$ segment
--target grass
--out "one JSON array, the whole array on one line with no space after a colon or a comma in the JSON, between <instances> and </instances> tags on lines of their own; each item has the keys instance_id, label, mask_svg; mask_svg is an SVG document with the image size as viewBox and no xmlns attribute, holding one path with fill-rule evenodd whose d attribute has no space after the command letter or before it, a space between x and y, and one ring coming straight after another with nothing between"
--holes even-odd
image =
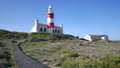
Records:
<instances>
[{"instance_id":1,"label":"grass","mask_svg":"<svg viewBox=\"0 0 120 68\"><path fill-rule=\"evenodd\" d=\"M71 39L73 40L68 39L66 40L57 40L53 42L49 41L33 42L29 42L29 41L25 43L20 46L26 54L39 61L44 63L45 64L46 64L53 68L55 67L70 68L107 68L107 64L109 67L110 68L116 68L120 66L120 61L119 63L120 57L120 42L110 42L102 41L92 42L84 41L76 39ZM116 67L114 66L109 66L108 62L109 63L111 64L109 65L116 65ZM108 55L108 57L105 56ZM117 56L117 60L116 58Z\"/></svg>"},{"instance_id":2,"label":"grass","mask_svg":"<svg viewBox=\"0 0 120 68\"><path fill-rule=\"evenodd\" d=\"M120 66L120 42L118 41L102 41L90 42L83 39L79 40L79 38L71 35L63 34L58 34L40 33L31 33L28 37L28 34L27 33L19 32L12 32L0 29L0 68L17 68L16 64L13 57L13 44L17 42L19 42L15 40L26 38L27 38L27 42L24 43L20 45L21 50L26 54L31 57L43 63L48 65L52 68L58 67L61 68L119 68Z\"/></svg>"},{"instance_id":3,"label":"grass","mask_svg":"<svg viewBox=\"0 0 120 68\"><path fill-rule=\"evenodd\" d=\"M84 58L85 59L78 57L80 58L67 58L63 63L62 68L119 68L120 66L120 56L115 56L107 55L102 59L93 60Z\"/></svg>"},{"instance_id":4,"label":"grass","mask_svg":"<svg viewBox=\"0 0 120 68\"><path fill-rule=\"evenodd\" d=\"M0 68L9 68L7 67L11 68L12 67L17 68L17 66L14 59L13 54L13 45L15 41L14 41L11 39L3 39L1 40L0 41L0 45L3 45L1 46L0 47Z\"/></svg>"},{"instance_id":5,"label":"grass","mask_svg":"<svg viewBox=\"0 0 120 68\"><path fill-rule=\"evenodd\" d=\"M18 42L15 40L19 40L22 39L27 38L28 34L23 32L13 32L1 29L0 30L0 68L13 68L11 67L16 68L17 68L17 66L14 59L13 54L13 47L14 43Z\"/></svg>"}]
</instances>

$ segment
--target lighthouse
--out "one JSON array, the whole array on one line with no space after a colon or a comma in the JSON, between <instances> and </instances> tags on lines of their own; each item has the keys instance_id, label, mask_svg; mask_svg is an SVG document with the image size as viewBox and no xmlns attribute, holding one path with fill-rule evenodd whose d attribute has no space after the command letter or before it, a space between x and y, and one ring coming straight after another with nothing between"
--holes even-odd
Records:
<instances>
[{"instance_id":1,"label":"lighthouse","mask_svg":"<svg viewBox=\"0 0 120 68\"><path fill-rule=\"evenodd\" d=\"M63 34L63 25L61 23L60 26L55 26L54 23L54 14L52 6L50 6L48 7L47 18L47 24L45 24L39 23L39 20L37 19L35 20L35 24L34 25L31 32L35 32L44 33L57 34Z\"/></svg>"},{"instance_id":2,"label":"lighthouse","mask_svg":"<svg viewBox=\"0 0 120 68\"><path fill-rule=\"evenodd\" d=\"M47 20L47 24L48 28L54 28L54 15L53 11L52 6L50 6L48 7L48 11L47 18L48 16Z\"/></svg>"}]
</instances>

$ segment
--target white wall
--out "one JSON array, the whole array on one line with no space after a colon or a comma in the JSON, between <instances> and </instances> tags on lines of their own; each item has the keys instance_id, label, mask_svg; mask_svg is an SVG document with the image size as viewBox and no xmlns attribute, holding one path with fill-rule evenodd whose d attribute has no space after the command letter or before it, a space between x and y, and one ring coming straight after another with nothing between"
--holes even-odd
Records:
<instances>
[{"instance_id":1,"label":"white wall","mask_svg":"<svg viewBox=\"0 0 120 68\"><path fill-rule=\"evenodd\" d=\"M108 36L106 35L87 35L86 34L85 39L91 41L104 40L108 40Z\"/></svg>"},{"instance_id":2,"label":"white wall","mask_svg":"<svg viewBox=\"0 0 120 68\"><path fill-rule=\"evenodd\" d=\"M55 26L55 28L48 28L46 24L42 24L37 22L39 21L35 21L35 24L31 32L35 32L46 33L59 34L63 34L63 28L58 26Z\"/></svg>"}]
</instances>

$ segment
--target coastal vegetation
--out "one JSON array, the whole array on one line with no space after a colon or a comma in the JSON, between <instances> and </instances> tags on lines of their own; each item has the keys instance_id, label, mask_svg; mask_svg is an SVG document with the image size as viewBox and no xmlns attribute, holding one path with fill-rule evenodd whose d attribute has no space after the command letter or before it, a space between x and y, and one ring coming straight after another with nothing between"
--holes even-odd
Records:
<instances>
[{"instance_id":1,"label":"coastal vegetation","mask_svg":"<svg viewBox=\"0 0 120 68\"><path fill-rule=\"evenodd\" d=\"M56 67L61 68L119 68L120 66L120 42L118 41L105 41L99 40L101 41L90 42L82 39L81 41L78 37L71 36L73 35L69 35L57 34L59 35L54 34L40 33L36 33L28 36L28 40L24 43L20 45L21 50L22 49L24 53L33 58L43 63L48 65L52 68Z\"/></svg>"},{"instance_id":2,"label":"coastal vegetation","mask_svg":"<svg viewBox=\"0 0 120 68\"><path fill-rule=\"evenodd\" d=\"M22 39L27 37L27 33L23 32L13 32L1 29L0 30L0 39Z\"/></svg>"},{"instance_id":3,"label":"coastal vegetation","mask_svg":"<svg viewBox=\"0 0 120 68\"><path fill-rule=\"evenodd\" d=\"M6 68L11 67L9 68L13 67L16 67L17 68L13 55L13 46L15 41L14 41L11 39L4 39L0 40L0 68Z\"/></svg>"},{"instance_id":4,"label":"coastal vegetation","mask_svg":"<svg viewBox=\"0 0 120 68\"><path fill-rule=\"evenodd\" d=\"M27 37L27 33L21 32L12 32L5 30L0 29L0 68L17 68L17 66L13 56L13 46L16 42L17 43L18 40L23 39Z\"/></svg>"},{"instance_id":5,"label":"coastal vegetation","mask_svg":"<svg viewBox=\"0 0 120 68\"><path fill-rule=\"evenodd\" d=\"M31 57L36 60L48 65L52 68L89 68L119 68L120 66L120 41L105 41L101 40L92 42L90 42L84 39L79 39L79 38L77 35L76 37L72 35L64 34L58 34L40 33L33 33L29 34L22 32L13 32L5 30L1 30L0 28L0 68L17 68L17 66L13 56L13 45L18 42L18 41L22 39L26 39L26 42L25 42L20 45L20 49L27 55Z\"/></svg>"}]
</instances>

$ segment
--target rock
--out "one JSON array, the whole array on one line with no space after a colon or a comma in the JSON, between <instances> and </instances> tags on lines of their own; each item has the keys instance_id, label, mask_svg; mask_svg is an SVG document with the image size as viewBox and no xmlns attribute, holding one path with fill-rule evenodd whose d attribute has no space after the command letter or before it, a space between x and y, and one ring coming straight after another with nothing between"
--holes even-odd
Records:
<instances>
[{"instance_id":1,"label":"rock","mask_svg":"<svg viewBox=\"0 0 120 68\"><path fill-rule=\"evenodd\" d=\"M83 44L79 43L78 42L77 46L81 46Z\"/></svg>"}]
</instances>

